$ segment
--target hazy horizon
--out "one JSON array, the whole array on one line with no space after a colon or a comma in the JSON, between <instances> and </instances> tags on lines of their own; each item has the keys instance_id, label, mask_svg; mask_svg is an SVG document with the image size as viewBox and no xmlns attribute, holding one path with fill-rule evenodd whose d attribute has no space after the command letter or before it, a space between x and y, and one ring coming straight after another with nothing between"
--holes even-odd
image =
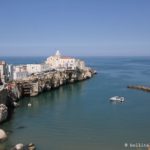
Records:
<instances>
[{"instance_id":1,"label":"hazy horizon","mask_svg":"<svg viewBox=\"0 0 150 150\"><path fill-rule=\"evenodd\" d=\"M150 56L150 8L149 10L150 0L128 0L124 1L116 0L75 0L77 1L61 0L50 1L32 0L21 1L15 0L14 1L9 0L0 2L0 56L46 56L53 55L58 48L63 55L74 56Z\"/></svg>"}]
</instances>

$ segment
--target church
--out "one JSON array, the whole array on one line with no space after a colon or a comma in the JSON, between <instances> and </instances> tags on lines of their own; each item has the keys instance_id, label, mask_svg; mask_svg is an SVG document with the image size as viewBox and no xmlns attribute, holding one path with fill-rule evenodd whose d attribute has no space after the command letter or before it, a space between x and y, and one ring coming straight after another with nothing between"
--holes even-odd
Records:
<instances>
[{"instance_id":1,"label":"church","mask_svg":"<svg viewBox=\"0 0 150 150\"><path fill-rule=\"evenodd\" d=\"M46 61L44 62L47 64L49 64L51 68L56 69L60 68L61 70L61 68L66 69L74 70L81 67L81 62L84 68L85 66L84 62L74 58L70 57L62 56L60 52L58 51L60 50L57 50L55 55L53 56L48 57Z\"/></svg>"}]
</instances>

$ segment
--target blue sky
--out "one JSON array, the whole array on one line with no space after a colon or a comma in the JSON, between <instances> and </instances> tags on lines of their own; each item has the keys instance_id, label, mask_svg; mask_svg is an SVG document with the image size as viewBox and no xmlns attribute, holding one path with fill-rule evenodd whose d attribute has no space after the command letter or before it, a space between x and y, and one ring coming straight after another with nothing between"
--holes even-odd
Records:
<instances>
[{"instance_id":1,"label":"blue sky","mask_svg":"<svg viewBox=\"0 0 150 150\"><path fill-rule=\"evenodd\" d=\"M87 56L106 56L104 55L113 56L137 56L141 55L150 56L150 0L0 0L0 56L45 56L53 54L58 48L64 55Z\"/></svg>"}]
</instances>

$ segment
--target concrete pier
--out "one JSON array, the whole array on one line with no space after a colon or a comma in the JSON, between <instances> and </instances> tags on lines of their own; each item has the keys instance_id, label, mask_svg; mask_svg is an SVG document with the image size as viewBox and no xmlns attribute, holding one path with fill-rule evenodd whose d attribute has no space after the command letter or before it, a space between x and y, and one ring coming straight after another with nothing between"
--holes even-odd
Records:
<instances>
[{"instance_id":1,"label":"concrete pier","mask_svg":"<svg viewBox=\"0 0 150 150\"><path fill-rule=\"evenodd\" d=\"M150 92L150 87L148 87L140 85L136 85L132 86L128 86L126 87L132 89L141 90L146 92Z\"/></svg>"}]
</instances>

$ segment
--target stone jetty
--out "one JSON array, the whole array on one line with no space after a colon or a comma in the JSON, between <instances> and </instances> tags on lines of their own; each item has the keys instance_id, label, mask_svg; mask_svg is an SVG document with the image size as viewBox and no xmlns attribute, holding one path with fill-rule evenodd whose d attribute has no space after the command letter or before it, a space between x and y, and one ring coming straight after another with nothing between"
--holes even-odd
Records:
<instances>
[{"instance_id":1,"label":"stone jetty","mask_svg":"<svg viewBox=\"0 0 150 150\"><path fill-rule=\"evenodd\" d=\"M49 91L59 87L66 84L73 83L91 78L96 72L90 68L83 70L76 69L78 70L74 70L54 71L50 71L37 74L34 74L28 77L21 80L18 80L7 83L4 88L0 91L0 123L6 120L11 112L12 108L13 108L16 106L16 102L22 98L22 97L31 96L36 96L45 91Z\"/></svg>"},{"instance_id":2,"label":"stone jetty","mask_svg":"<svg viewBox=\"0 0 150 150\"><path fill-rule=\"evenodd\" d=\"M142 90L140 91L150 92L150 87L148 87L140 85L132 85L130 86L131 85L127 86L127 88L131 89Z\"/></svg>"}]
</instances>

